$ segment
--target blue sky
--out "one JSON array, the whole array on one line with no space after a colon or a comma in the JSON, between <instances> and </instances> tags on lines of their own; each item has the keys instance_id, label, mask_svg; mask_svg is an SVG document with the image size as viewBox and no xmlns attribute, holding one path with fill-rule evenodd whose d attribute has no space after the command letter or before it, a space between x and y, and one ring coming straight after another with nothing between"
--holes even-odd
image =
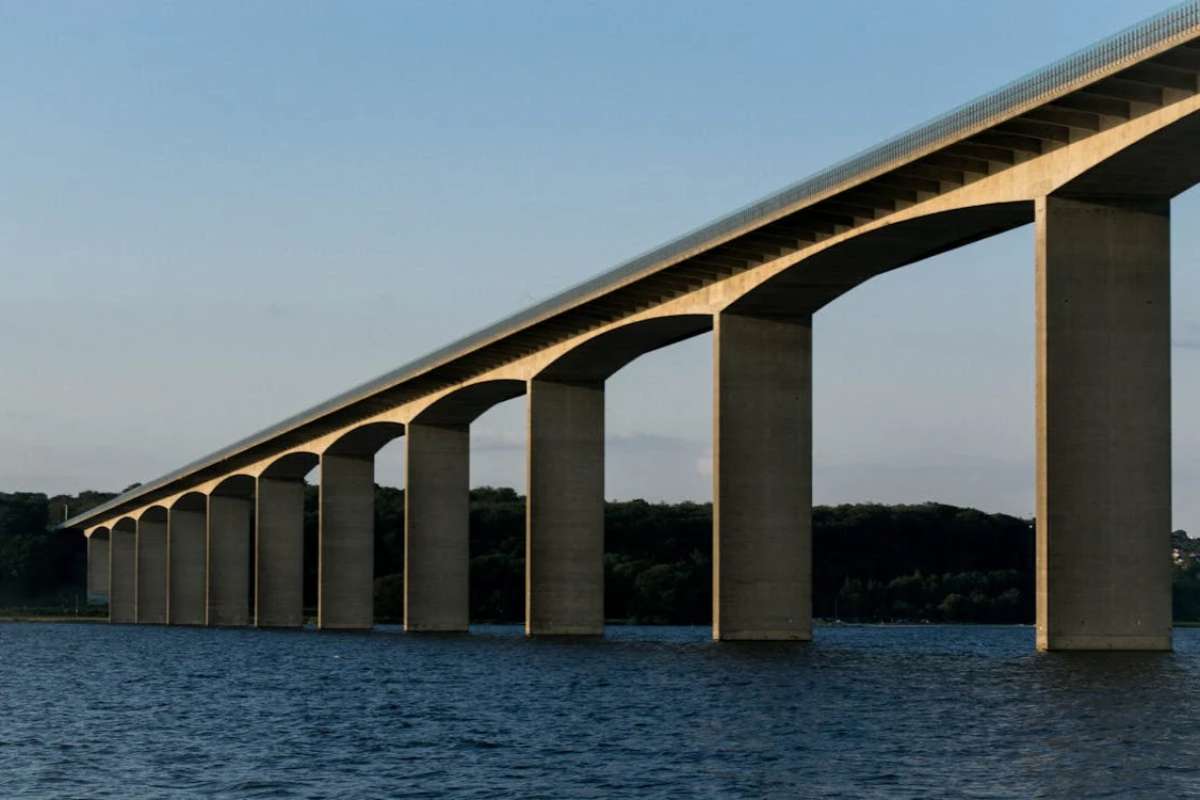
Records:
<instances>
[{"instance_id":1,"label":"blue sky","mask_svg":"<svg viewBox=\"0 0 1200 800\"><path fill-rule=\"evenodd\" d=\"M32 3L0 1L0 149L0 488L11 490L115 489L154 477L389 369L1159 10L1161 2L754 2ZM1023 229L873 280L820 312L815 327L815 497L818 502L939 500L1028 515L1033 509L1033 232ZM607 494L615 498L709 499L711 341L705 336L640 359L609 382ZM1200 529L1200 415L1191 413L1200 385L1200 299L1195 224L1200 205L1190 192L1176 203L1174 282L1175 509L1177 525ZM519 399L487 413L475 427L472 481L523 486L523 410ZM402 484L399 444L380 456L380 482Z\"/></svg>"}]
</instances>

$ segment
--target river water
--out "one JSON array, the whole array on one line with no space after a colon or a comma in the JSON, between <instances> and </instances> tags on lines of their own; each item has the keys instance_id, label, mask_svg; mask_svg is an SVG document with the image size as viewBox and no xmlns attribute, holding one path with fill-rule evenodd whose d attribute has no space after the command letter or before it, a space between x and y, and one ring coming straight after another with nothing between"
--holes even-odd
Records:
<instances>
[{"instance_id":1,"label":"river water","mask_svg":"<svg viewBox=\"0 0 1200 800\"><path fill-rule=\"evenodd\" d=\"M1200 797L1200 629L1178 629L1172 654L1036 654L1031 627L821 627L810 644L714 644L707 628L613 627L602 641L525 640L517 627L478 627L463 636L414 636L384 627L368 635L54 624L0 624L0 798L315 798L474 797L561 798L824 797L871 798Z\"/></svg>"}]
</instances>

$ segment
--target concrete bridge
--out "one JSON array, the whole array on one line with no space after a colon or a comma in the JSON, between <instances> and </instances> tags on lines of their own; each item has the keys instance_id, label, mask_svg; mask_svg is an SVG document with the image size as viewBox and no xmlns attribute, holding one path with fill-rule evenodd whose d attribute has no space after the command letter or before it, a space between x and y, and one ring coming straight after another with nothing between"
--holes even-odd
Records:
<instances>
[{"instance_id":1,"label":"concrete bridge","mask_svg":"<svg viewBox=\"0 0 1200 800\"><path fill-rule=\"evenodd\" d=\"M462 631L468 626L468 460L471 422L493 405L524 394L527 407L526 631L530 634L598 634L602 631L605 379L644 353L711 330L714 342L713 637L722 640L805 640L811 637L811 359L816 312L873 276L1028 223L1036 224L1036 398L1037 646L1043 650L1171 648L1170 200L1200 180L1200 0L1192 0L499 323L66 521L88 537L88 592L108 597L112 623L290 627L302 625L302 478L319 468L319 628L369 629L372 619L374 455L387 442L404 436L406 473L404 621L408 631Z\"/></svg>"}]
</instances>

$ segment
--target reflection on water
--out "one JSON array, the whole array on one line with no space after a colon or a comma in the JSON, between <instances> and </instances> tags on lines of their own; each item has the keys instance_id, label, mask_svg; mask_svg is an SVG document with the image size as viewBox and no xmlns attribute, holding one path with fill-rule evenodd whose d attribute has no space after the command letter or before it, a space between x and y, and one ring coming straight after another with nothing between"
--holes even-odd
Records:
<instances>
[{"instance_id":1,"label":"reflection on water","mask_svg":"<svg viewBox=\"0 0 1200 800\"><path fill-rule=\"evenodd\" d=\"M0 798L90 797L501 797L1179 797L1200 793L1200 629L1177 629L1174 654L1036 654L1031 627L820 627L812 644L714 644L701 628L611 628L605 640L525 640L516 627L477 627L470 636L409 636L389 628L363 635L62 625L0 625Z\"/></svg>"}]
</instances>

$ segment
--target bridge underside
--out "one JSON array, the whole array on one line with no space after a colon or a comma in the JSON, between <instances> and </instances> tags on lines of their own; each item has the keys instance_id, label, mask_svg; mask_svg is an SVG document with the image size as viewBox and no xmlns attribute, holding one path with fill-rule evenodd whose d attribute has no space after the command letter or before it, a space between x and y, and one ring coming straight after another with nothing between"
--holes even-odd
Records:
<instances>
[{"instance_id":1,"label":"bridge underside","mask_svg":"<svg viewBox=\"0 0 1200 800\"><path fill-rule=\"evenodd\" d=\"M320 469L319 627L360 630L372 626L374 453L389 439L406 436L405 625L411 632L467 629L470 424L495 403L524 395L527 409L526 631L532 635L593 635L603 632L604 385L609 376L644 353L713 330L714 514L713 635L722 640L805 640L811 636L812 348L821 308L876 275L1029 223L1036 224L1036 344L1037 646L1045 650L1170 648L1170 200L1200 180L1200 2L1161 34L1148 27L1141 49L1033 95L961 122L914 133L910 153L890 159L892 144L864 156L861 171L840 182L815 179L666 247L651 268L623 268L442 353L382 378L71 521L89 532L89 593L108 594L112 622L300 626L304 474Z\"/></svg>"}]
</instances>

